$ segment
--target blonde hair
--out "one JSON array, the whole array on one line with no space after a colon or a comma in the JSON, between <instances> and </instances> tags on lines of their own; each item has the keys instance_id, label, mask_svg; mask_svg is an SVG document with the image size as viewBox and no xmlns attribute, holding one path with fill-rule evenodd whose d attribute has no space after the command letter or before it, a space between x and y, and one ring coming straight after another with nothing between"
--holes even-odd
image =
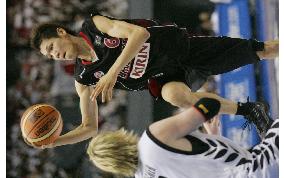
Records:
<instances>
[{"instance_id":1,"label":"blonde hair","mask_svg":"<svg viewBox=\"0 0 284 178\"><path fill-rule=\"evenodd\" d=\"M96 166L104 171L125 176L134 176L136 170L138 165L138 151L137 146L138 140L138 136L132 132L125 131L123 128L113 132L109 132L101 133L92 139L88 147L87 152L91 160Z\"/></svg>"}]
</instances>

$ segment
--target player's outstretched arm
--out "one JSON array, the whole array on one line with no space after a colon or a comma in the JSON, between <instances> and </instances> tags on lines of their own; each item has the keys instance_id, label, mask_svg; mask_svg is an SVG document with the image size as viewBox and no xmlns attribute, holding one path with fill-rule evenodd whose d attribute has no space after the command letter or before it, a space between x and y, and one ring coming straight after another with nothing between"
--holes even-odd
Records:
<instances>
[{"instance_id":1,"label":"player's outstretched arm","mask_svg":"<svg viewBox=\"0 0 284 178\"><path fill-rule=\"evenodd\" d=\"M111 100L112 96L112 90L115 84L117 77L119 73L137 54L141 49L143 45L147 40L150 36L150 33L146 30L148 29L135 25L122 21L116 20L112 20L106 17L102 16L94 16L93 21L98 29L102 32L107 34L110 36L118 38L126 38L127 42L125 47L122 52L119 56L116 61L109 70L99 81L96 86L94 91L91 96L91 100L95 98L102 92L102 102Z\"/></svg>"},{"instance_id":2,"label":"player's outstretched arm","mask_svg":"<svg viewBox=\"0 0 284 178\"><path fill-rule=\"evenodd\" d=\"M218 100L210 98L201 98L195 105L186 110L181 113L176 115L157 122L153 124L150 126L150 130L152 133L154 135L161 141L166 144L171 143L189 134L194 131L203 123L213 118L219 112L220 108L220 103Z\"/></svg>"},{"instance_id":3,"label":"player's outstretched arm","mask_svg":"<svg viewBox=\"0 0 284 178\"><path fill-rule=\"evenodd\" d=\"M98 109L97 102L96 100L92 101L89 99L91 91L94 88L87 86L83 85L75 81L75 84L76 90L80 98L80 106L82 118L82 123L78 127L71 131L61 136L54 142L53 147L69 144L72 144L83 141L92 137L96 135L98 128Z\"/></svg>"}]
</instances>

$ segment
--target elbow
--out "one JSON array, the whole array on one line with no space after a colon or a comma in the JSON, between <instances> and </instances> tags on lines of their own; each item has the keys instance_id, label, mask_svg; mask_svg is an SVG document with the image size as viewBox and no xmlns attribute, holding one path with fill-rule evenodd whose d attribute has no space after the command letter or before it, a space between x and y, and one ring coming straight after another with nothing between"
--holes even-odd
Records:
<instances>
[{"instance_id":1,"label":"elbow","mask_svg":"<svg viewBox=\"0 0 284 178\"><path fill-rule=\"evenodd\" d=\"M148 39L150 38L150 34L148 30L145 28L143 28L143 34L147 40Z\"/></svg>"},{"instance_id":2,"label":"elbow","mask_svg":"<svg viewBox=\"0 0 284 178\"><path fill-rule=\"evenodd\" d=\"M97 124L82 124L82 126L84 129L85 130L91 135L93 136L97 134L98 130L98 128Z\"/></svg>"},{"instance_id":3,"label":"elbow","mask_svg":"<svg viewBox=\"0 0 284 178\"><path fill-rule=\"evenodd\" d=\"M141 27L137 29L137 33L140 33L138 34L146 40L150 38L150 34L148 30L145 28Z\"/></svg>"},{"instance_id":4,"label":"elbow","mask_svg":"<svg viewBox=\"0 0 284 178\"><path fill-rule=\"evenodd\" d=\"M96 128L92 127L93 128L88 128L91 135L93 136L97 135L98 131L97 126Z\"/></svg>"},{"instance_id":5,"label":"elbow","mask_svg":"<svg viewBox=\"0 0 284 178\"><path fill-rule=\"evenodd\" d=\"M91 136L92 137L96 136L98 132L97 130L90 130L90 132L89 132Z\"/></svg>"}]
</instances>

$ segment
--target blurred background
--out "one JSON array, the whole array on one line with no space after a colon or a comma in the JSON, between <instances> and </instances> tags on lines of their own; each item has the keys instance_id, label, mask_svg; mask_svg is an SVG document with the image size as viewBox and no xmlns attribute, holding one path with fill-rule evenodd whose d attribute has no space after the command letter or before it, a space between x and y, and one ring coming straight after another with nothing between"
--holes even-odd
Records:
<instances>
[{"instance_id":1,"label":"blurred background","mask_svg":"<svg viewBox=\"0 0 284 178\"><path fill-rule=\"evenodd\" d=\"M216 36L220 35L245 38L255 38L259 40L278 39L279 35L279 0L172 0L146 0L142 1L128 0L8 0L6 14L7 36L6 47L7 94L6 98L7 118L6 148L7 152L6 163L6 177L13 178L103 178L118 177L103 172L92 166L86 154L87 142L59 147L54 149L38 150L28 146L22 141L19 123L21 115L27 107L37 103L48 103L54 105L61 111L64 122L63 134L80 124L81 120L79 105L79 99L74 89L73 64L64 62L54 62L43 58L29 47L29 35L32 27L40 22L57 21L78 31L84 19L91 11L96 10L105 15L117 18L151 18L158 19L163 22L176 22L180 27L185 27L194 35ZM271 114L274 118L278 117L279 106L278 89L278 60L270 62L265 62L240 68L228 73L210 78L201 90L217 93L231 100L245 102L248 95L252 101L259 100L269 103ZM179 110L162 100L154 100L147 91L132 93L116 90L112 101L108 104L99 103L100 130L115 130L122 127L134 130L141 134L150 123L164 118ZM222 123L222 134L245 147L249 148L260 141L254 129L242 131L241 127L244 122L243 118L230 115L221 116Z\"/></svg>"}]
</instances>

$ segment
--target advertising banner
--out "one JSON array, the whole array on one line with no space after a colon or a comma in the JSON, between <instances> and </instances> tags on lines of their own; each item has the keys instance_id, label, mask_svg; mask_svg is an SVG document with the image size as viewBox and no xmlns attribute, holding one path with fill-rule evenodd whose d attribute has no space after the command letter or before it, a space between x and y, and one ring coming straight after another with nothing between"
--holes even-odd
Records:
<instances>
[{"instance_id":1,"label":"advertising banner","mask_svg":"<svg viewBox=\"0 0 284 178\"><path fill-rule=\"evenodd\" d=\"M225 36L243 38L247 39L251 37L251 28L249 12L248 4L248 0L232 0L231 3L223 3L217 4L216 8L219 19L219 36ZM225 98L238 102L246 102L248 95L251 101L255 101L256 97L256 90L254 69L254 65L249 65L237 69L231 72L220 75L219 88L220 95ZM249 129L243 130L242 125L246 122L242 116L228 115L223 115L221 119L222 125L222 134L226 137L243 146L248 148L258 143L259 142L259 138L254 127L250 131Z\"/></svg>"}]
</instances>

